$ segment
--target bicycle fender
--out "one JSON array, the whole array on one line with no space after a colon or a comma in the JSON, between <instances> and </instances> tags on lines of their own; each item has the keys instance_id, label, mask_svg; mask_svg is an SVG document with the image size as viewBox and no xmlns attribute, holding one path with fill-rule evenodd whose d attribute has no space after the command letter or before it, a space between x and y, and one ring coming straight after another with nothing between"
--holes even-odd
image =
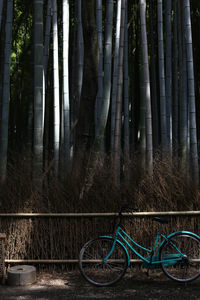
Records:
<instances>
[{"instance_id":1,"label":"bicycle fender","mask_svg":"<svg viewBox=\"0 0 200 300\"><path fill-rule=\"evenodd\" d=\"M168 235L167 238L167 239L172 237L178 234L188 234L200 240L200 236L192 232L186 231L176 231L178 232L174 232ZM165 242L165 239L164 239L159 246L158 251L159 253L160 249Z\"/></svg>"},{"instance_id":2,"label":"bicycle fender","mask_svg":"<svg viewBox=\"0 0 200 300\"><path fill-rule=\"evenodd\" d=\"M128 260L128 266L130 266L130 256L127 250L127 249L122 242L117 239L116 241L123 247L126 253ZM108 236L106 235L104 236L99 236L100 238L104 238L115 239L111 236Z\"/></svg>"}]
</instances>

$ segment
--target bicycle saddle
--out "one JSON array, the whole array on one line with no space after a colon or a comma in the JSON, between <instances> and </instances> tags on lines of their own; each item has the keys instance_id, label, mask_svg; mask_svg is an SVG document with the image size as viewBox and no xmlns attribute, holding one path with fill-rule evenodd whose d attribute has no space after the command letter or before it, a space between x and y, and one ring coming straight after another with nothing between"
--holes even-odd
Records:
<instances>
[{"instance_id":1,"label":"bicycle saddle","mask_svg":"<svg viewBox=\"0 0 200 300\"><path fill-rule=\"evenodd\" d=\"M163 224L168 224L169 222L169 218L167 217L153 217L153 220Z\"/></svg>"}]
</instances>

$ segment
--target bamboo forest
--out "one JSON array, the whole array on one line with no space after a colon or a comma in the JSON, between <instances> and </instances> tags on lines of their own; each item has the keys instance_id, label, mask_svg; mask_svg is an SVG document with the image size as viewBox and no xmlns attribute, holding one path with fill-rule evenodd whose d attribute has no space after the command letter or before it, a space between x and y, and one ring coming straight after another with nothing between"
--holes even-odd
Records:
<instances>
[{"instance_id":1,"label":"bamboo forest","mask_svg":"<svg viewBox=\"0 0 200 300\"><path fill-rule=\"evenodd\" d=\"M131 201L143 210L168 209L196 209L199 203L200 91L200 44L199 39L200 17L200 2L195 0L33 0L28 2L21 0L0 0L0 188L0 210L4 212L27 211L44 211L48 212L61 211L94 211L115 210L121 201Z\"/></svg>"},{"instance_id":2,"label":"bamboo forest","mask_svg":"<svg viewBox=\"0 0 200 300\"><path fill-rule=\"evenodd\" d=\"M63 268L61 262L70 262L74 266L83 244L98 232L109 232L113 218L123 203L129 203L141 213L146 213L134 219L134 227L125 219L127 233L133 233L138 242L145 241L148 246L152 241L151 235L157 228L148 214L159 212L167 213L174 212L167 231L189 230L199 234L200 194L199 158L200 144L200 0L0 0L0 208L0 233L6 233L5 256L8 263L25 262L34 262L42 265L54 259ZM181 216L179 212L189 213Z\"/></svg>"}]
</instances>

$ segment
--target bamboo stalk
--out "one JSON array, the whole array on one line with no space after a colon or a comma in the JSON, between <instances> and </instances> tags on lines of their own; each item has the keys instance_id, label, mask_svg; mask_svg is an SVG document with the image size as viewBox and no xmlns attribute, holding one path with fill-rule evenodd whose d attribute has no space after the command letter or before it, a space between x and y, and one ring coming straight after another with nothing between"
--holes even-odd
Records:
<instances>
[{"instance_id":1,"label":"bamboo stalk","mask_svg":"<svg viewBox=\"0 0 200 300\"><path fill-rule=\"evenodd\" d=\"M157 21L158 41L158 58L159 74L159 78L160 98L160 113L161 133L161 140L162 152L166 152L167 145L167 141L166 112L166 96L165 75L165 68L164 51L164 47L163 26L163 0L157 0ZM164 153L163 156L165 156Z\"/></svg>"},{"instance_id":2,"label":"bamboo stalk","mask_svg":"<svg viewBox=\"0 0 200 300\"><path fill-rule=\"evenodd\" d=\"M124 50L124 37L125 29L124 31L125 19L125 13L126 1L122 0L121 5L121 14L120 35L119 51L118 64L118 68L117 89L116 101L115 122L114 136L113 155L113 170L114 174L113 175L114 181L117 187L120 183L120 168L121 162L120 164L121 156L121 126L122 118L121 120L122 105L123 83L123 76Z\"/></svg>"},{"instance_id":3,"label":"bamboo stalk","mask_svg":"<svg viewBox=\"0 0 200 300\"><path fill-rule=\"evenodd\" d=\"M19 260L11 259L5 259L5 263L9 264L14 263L35 263L42 264L49 263L47 264L56 263L62 263L60 264L69 263L77 263L80 261L77 259L68 259L64 260L58 259L36 259L38 260L30 259L23 259ZM130 259L130 262L133 263L141 263L144 262L140 259ZM98 262L101 260L91 260L89 261L84 261L87 262ZM199 262L200 264L200 259L194 259L193 262Z\"/></svg>"},{"instance_id":4,"label":"bamboo stalk","mask_svg":"<svg viewBox=\"0 0 200 300\"><path fill-rule=\"evenodd\" d=\"M117 90L118 70L119 53L120 41L120 34L121 14L121 0L118 0L117 3L117 10L116 21L115 38L115 42L114 61L113 73L112 86L112 96L111 115L111 152L113 152L114 144L114 140L115 122L116 106Z\"/></svg>"},{"instance_id":5,"label":"bamboo stalk","mask_svg":"<svg viewBox=\"0 0 200 300\"><path fill-rule=\"evenodd\" d=\"M96 0L96 19L97 35L99 52L99 56L98 73L98 90L96 99L95 112L95 130L97 130L97 128L99 121L99 116L101 109L103 94L103 35L102 16L102 0Z\"/></svg>"},{"instance_id":6,"label":"bamboo stalk","mask_svg":"<svg viewBox=\"0 0 200 300\"><path fill-rule=\"evenodd\" d=\"M69 0L63 0L63 100L62 98L63 104L64 126L64 163L69 166L68 168L70 169L70 112L69 91L69 18Z\"/></svg>"},{"instance_id":7,"label":"bamboo stalk","mask_svg":"<svg viewBox=\"0 0 200 300\"><path fill-rule=\"evenodd\" d=\"M0 1L0 29L1 31L2 19L3 8L4 2L3 1Z\"/></svg>"},{"instance_id":8,"label":"bamboo stalk","mask_svg":"<svg viewBox=\"0 0 200 300\"><path fill-rule=\"evenodd\" d=\"M80 261L77 259L68 259L64 260L58 259L36 259L38 260L32 259L23 259L19 260L11 259L5 259L5 263L9 264L12 263L37 263L41 264L46 263L77 263ZM139 259L131 259L130 262L133 263L140 263L143 261ZM99 262L99 260L92 260L92 262Z\"/></svg>"},{"instance_id":9,"label":"bamboo stalk","mask_svg":"<svg viewBox=\"0 0 200 300\"><path fill-rule=\"evenodd\" d=\"M183 20L184 22L183 26L185 27L185 32L186 54L187 64L188 86L188 95L189 113L190 135L190 143L191 163L191 173L196 184L197 186L199 183L199 177L198 154L197 132L196 117L196 104L195 89L194 66L193 53L192 32L191 19L190 0L185 0L182 2L184 14Z\"/></svg>"},{"instance_id":10,"label":"bamboo stalk","mask_svg":"<svg viewBox=\"0 0 200 300\"><path fill-rule=\"evenodd\" d=\"M147 170L150 176L154 175L153 174L153 150L152 127L151 101L150 82L150 77L148 57L148 44L147 39L146 16L146 0L140 0L139 3L140 8L141 28L141 38L142 54L141 52L142 60L142 74L141 93L143 98L142 101L144 104L144 111L140 112L144 114L143 118L145 121L145 136L146 140L144 143L145 149L142 150L146 151L146 158Z\"/></svg>"},{"instance_id":11,"label":"bamboo stalk","mask_svg":"<svg viewBox=\"0 0 200 300\"><path fill-rule=\"evenodd\" d=\"M53 86L54 92L54 99L53 103L54 107L54 137L54 151L55 171L57 175L58 173L59 159L60 136L60 107L59 80L59 66L58 47L59 49L58 40L58 27L57 6L57 2L56 0L52 0L52 4L53 22L52 24L53 28L53 76L54 88Z\"/></svg>"},{"instance_id":12,"label":"bamboo stalk","mask_svg":"<svg viewBox=\"0 0 200 300\"><path fill-rule=\"evenodd\" d=\"M166 2L165 0L165 16L166 36L166 62L165 66L166 82L165 81L166 89L166 117L167 137L169 145L169 149L170 157L172 154L172 25L171 21L172 17L172 2L171 0L167 0Z\"/></svg>"},{"instance_id":13,"label":"bamboo stalk","mask_svg":"<svg viewBox=\"0 0 200 300\"><path fill-rule=\"evenodd\" d=\"M61 217L69 218L74 217L109 217L118 216L118 213L112 212L108 213L0 213L0 217L7 217L20 218L24 218L49 217L47 218L56 217L58 218ZM141 212L127 213L123 213L123 216L128 217L134 217L155 216L193 216L197 215L196 216L200 215L200 211L170 211L166 212Z\"/></svg>"},{"instance_id":14,"label":"bamboo stalk","mask_svg":"<svg viewBox=\"0 0 200 300\"><path fill-rule=\"evenodd\" d=\"M9 118L10 104L10 65L11 61L10 56L11 58L12 38L12 32L13 10L13 0L7 0L7 11L5 29L5 40L4 51L3 74L3 81L2 85L3 91L2 90L1 108L1 112L0 135L0 179L2 184L4 183L6 178L7 162L8 139Z\"/></svg>"},{"instance_id":15,"label":"bamboo stalk","mask_svg":"<svg viewBox=\"0 0 200 300\"><path fill-rule=\"evenodd\" d=\"M177 0L175 0L173 3L174 18L173 23L173 69L172 73L173 75L172 81L173 85L173 89L172 114L173 114L172 119L172 128L173 134L172 132L173 140L173 144L174 154L178 155L177 154L178 148L178 125L179 114L178 112L179 108L178 97L179 90L178 79L178 45L178 19L177 4Z\"/></svg>"}]
</instances>

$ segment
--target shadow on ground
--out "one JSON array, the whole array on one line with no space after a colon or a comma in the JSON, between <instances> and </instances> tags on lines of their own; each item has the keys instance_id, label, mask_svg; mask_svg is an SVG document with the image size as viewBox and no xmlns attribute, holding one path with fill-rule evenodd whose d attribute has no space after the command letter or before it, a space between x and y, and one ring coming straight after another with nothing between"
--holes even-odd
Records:
<instances>
[{"instance_id":1,"label":"shadow on ground","mask_svg":"<svg viewBox=\"0 0 200 300\"><path fill-rule=\"evenodd\" d=\"M86 282L77 271L64 273L61 274L57 273L50 274L48 273L42 273L38 274L37 281L36 283L30 286L22 287L10 287L6 285L0 287L0 300L31 300L33 299L42 300L46 299L53 300L71 299L69 300L80 299L90 300L97 299L113 299L117 300L126 299L124 300L133 299L146 299L150 300L165 299L171 300L172 299L180 300L191 299L191 300L200 299L200 281L199 279L187 285L181 284L171 281L161 273L151 273L149 277L141 271L135 272L131 271L127 272L126 276L117 284L113 287L101 288L93 286Z\"/></svg>"}]
</instances>

